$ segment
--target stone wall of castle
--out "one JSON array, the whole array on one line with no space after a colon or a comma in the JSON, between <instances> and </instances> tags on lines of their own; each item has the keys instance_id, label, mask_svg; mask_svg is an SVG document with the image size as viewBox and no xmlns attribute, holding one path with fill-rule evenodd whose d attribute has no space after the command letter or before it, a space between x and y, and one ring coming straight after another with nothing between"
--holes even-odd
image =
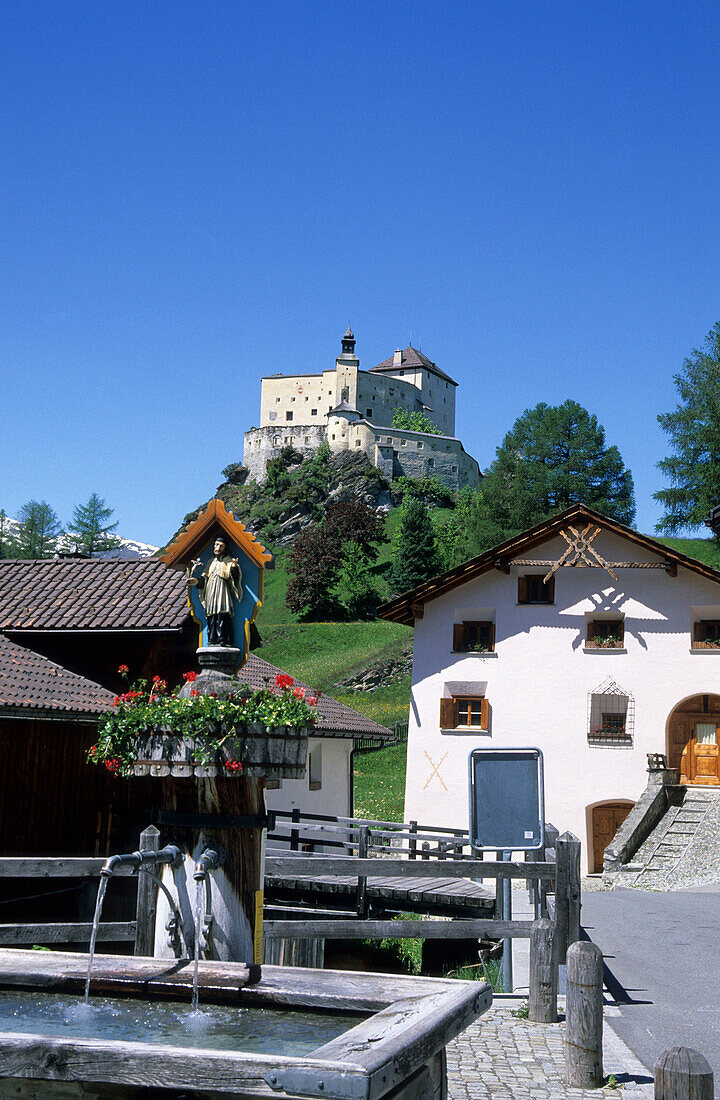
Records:
<instances>
[{"instance_id":1,"label":"stone wall of castle","mask_svg":"<svg viewBox=\"0 0 720 1100\"><path fill-rule=\"evenodd\" d=\"M327 442L333 452L344 450L364 452L371 463L379 468L388 481L404 476L411 478L436 477L452 491L456 492L468 485L475 488L479 485L480 475L477 462L465 452L460 439L426 433L405 431L373 425L367 421L350 422L341 416L332 416L327 425L266 427L254 428L245 433L244 463L252 479L260 482L264 479L267 462L278 455L284 446L290 445L304 455L313 454L322 443Z\"/></svg>"}]
</instances>

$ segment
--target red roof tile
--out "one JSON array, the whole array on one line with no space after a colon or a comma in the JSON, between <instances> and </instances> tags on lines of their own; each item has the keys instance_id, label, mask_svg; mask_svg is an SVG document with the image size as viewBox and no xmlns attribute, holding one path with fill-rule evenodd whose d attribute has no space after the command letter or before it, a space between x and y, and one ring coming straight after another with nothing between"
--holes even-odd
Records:
<instances>
[{"instance_id":1,"label":"red roof tile","mask_svg":"<svg viewBox=\"0 0 720 1100\"><path fill-rule=\"evenodd\" d=\"M110 709L114 694L99 685L0 635L0 711L8 709L26 711L56 711L68 714L99 714Z\"/></svg>"},{"instance_id":2,"label":"red roof tile","mask_svg":"<svg viewBox=\"0 0 720 1100\"><path fill-rule=\"evenodd\" d=\"M180 629L189 615L184 574L169 568L157 560L50 559L25 561L11 560L0 561L0 630L11 631L46 630L89 630Z\"/></svg>"}]
</instances>

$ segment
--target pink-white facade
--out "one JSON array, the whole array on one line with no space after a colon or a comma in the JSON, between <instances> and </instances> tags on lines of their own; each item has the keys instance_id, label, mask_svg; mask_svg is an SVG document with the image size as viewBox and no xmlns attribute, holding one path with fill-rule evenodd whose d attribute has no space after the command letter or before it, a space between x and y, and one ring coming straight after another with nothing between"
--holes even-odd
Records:
<instances>
[{"instance_id":1,"label":"pink-white facade","mask_svg":"<svg viewBox=\"0 0 720 1100\"><path fill-rule=\"evenodd\" d=\"M547 565L510 564L508 572L493 567L435 597L421 596L422 617L416 617L404 819L424 824L468 828L468 754L473 747L537 746L544 752L546 820L582 840L584 873L592 856L592 808L603 802L635 802L647 783L647 753L667 753L671 715L688 696L720 695L720 649L693 649L693 625L700 620L720 620L720 574L704 576L680 564L667 570L662 548L645 539L643 544L603 529L591 545L605 562L632 562L636 568L613 567L617 581L602 567L561 567L556 571L553 603L521 603L518 599L519 577L547 575ZM486 698L487 728L441 728L440 699L454 696ZM454 652L453 626L465 622L494 622L494 652ZM592 741L592 732L610 696L624 708L625 742ZM621 621L625 639L621 649L588 647L588 622ZM557 561L568 549L567 542L557 534L522 554L522 561ZM637 568L643 562L656 568Z\"/></svg>"}]
</instances>

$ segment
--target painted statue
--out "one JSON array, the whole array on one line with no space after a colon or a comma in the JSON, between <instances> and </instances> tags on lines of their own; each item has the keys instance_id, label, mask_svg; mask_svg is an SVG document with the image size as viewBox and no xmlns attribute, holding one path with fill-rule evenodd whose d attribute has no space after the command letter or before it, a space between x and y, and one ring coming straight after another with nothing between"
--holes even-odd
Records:
<instances>
[{"instance_id":1,"label":"painted statue","mask_svg":"<svg viewBox=\"0 0 720 1100\"><path fill-rule=\"evenodd\" d=\"M237 559L228 555L226 545L223 539L217 538L214 544L214 555L201 575L197 578L192 574L202 562L199 558L193 560L188 571L188 585L197 586L199 597L205 611L207 623L207 645L230 647L234 645L232 621L235 607L242 599L242 572Z\"/></svg>"}]
</instances>

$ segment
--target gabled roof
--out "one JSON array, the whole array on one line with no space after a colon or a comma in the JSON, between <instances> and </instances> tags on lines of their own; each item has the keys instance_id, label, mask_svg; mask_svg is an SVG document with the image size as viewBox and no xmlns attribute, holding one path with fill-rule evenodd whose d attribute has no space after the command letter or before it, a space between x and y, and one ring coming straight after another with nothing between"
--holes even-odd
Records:
<instances>
[{"instance_id":1,"label":"gabled roof","mask_svg":"<svg viewBox=\"0 0 720 1100\"><path fill-rule=\"evenodd\" d=\"M40 711L68 715L97 715L108 710L112 704L114 694L99 685L0 635L0 713L13 712L16 717L32 717Z\"/></svg>"},{"instance_id":2,"label":"gabled roof","mask_svg":"<svg viewBox=\"0 0 720 1100\"><path fill-rule=\"evenodd\" d=\"M468 561L381 605L377 610L380 616L390 621L411 625L418 616L414 610L447 592L457 588L494 568L507 568L515 558L555 536L570 524L592 523L625 539L637 546L658 556L673 575L679 566L720 584L720 572L701 562L680 553L647 536L641 534L583 504L579 503L505 542Z\"/></svg>"},{"instance_id":3,"label":"gabled roof","mask_svg":"<svg viewBox=\"0 0 720 1100\"><path fill-rule=\"evenodd\" d=\"M402 361L399 366L394 363L394 356L371 368L369 372L394 372L402 369L423 368L430 371L443 380L455 386L459 384L444 372L432 361L421 352L410 346L402 351Z\"/></svg>"},{"instance_id":4,"label":"gabled roof","mask_svg":"<svg viewBox=\"0 0 720 1100\"><path fill-rule=\"evenodd\" d=\"M120 560L85 559L47 559L43 560L0 560L0 631L65 631L180 630L189 617L185 578L156 559Z\"/></svg>"},{"instance_id":5,"label":"gabled roof","mask_svg":"<svg viewBox=\"0 0 720 1100\"><path fill-rule=\"evenodd\" d=\"M314 731L314 735L372 737L383 740L393 736L392 731L355 711L347 706L295 679L294 684L317 696L318 721ZM284 674L282 670L251 653L245 665L237 674L237 679L255 689L266 687L274 682L277 675Z\"/></svg>"},{"instance_id":6,"label":"gabled roof","mask_svg":"<svg viewBox=\"0 0 720 1100\"><path fill-rule=\"evenodd\" d=\"M212 498L191 523L179 532L161 555L159 560L174 569L182 568L214 538L224 534L233 542L242 549L257 566L263 567L266 562L272 560L272 556L225 505L220 498Z\"/></svg>"}]
</instances>

